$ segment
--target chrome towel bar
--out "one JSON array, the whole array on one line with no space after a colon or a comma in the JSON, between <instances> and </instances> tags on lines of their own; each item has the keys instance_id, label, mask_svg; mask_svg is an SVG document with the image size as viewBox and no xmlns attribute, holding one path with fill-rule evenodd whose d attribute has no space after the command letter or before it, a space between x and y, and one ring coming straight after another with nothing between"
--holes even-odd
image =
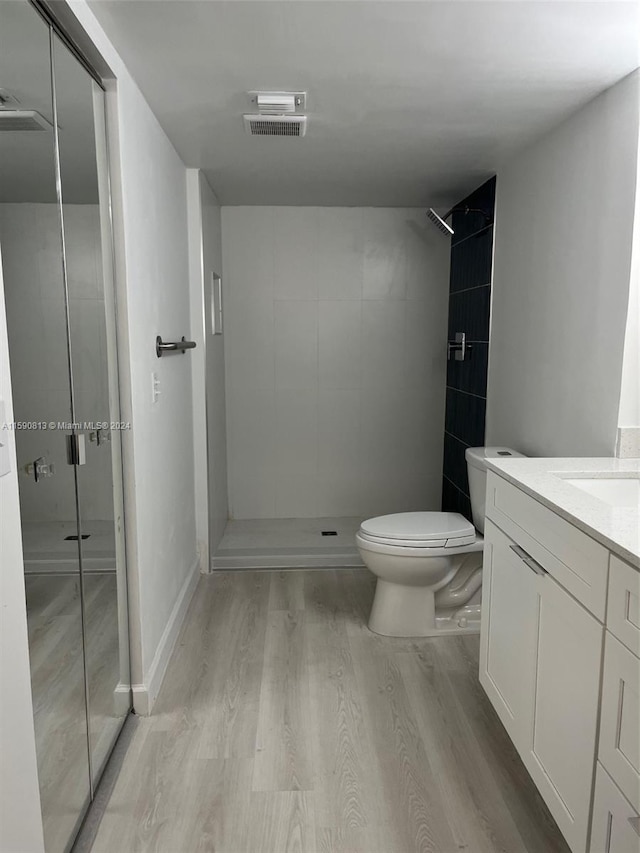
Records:
<instances>
[{"instance_id":1,"label":"chrome towel bar","mask_svg":"<svg viewBox=\"0 0 640 853\"><path fill-rule=\"evenodd\" d=\"M156 336L156 353L158 358L162 357L163 353L168 352L180 352L184 353L187 349L192 349L196 347L196 341L187 341L183 335L181 341L175 342L164 342L160 336Z\"/></svg>"}]
</instances>

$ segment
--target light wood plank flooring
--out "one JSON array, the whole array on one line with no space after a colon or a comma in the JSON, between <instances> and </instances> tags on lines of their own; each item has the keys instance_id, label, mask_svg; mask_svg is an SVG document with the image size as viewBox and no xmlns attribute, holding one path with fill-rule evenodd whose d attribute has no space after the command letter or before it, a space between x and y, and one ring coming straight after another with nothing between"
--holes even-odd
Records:
<instances>
[{"instance_id":1,"label":"light wood plank flooring","mask_svg":"<svg viewBox=\"0 0 640 853\"><path fill-rule=\"evenodd\" d=\"M567 853L567 848L477 681L477 637L400 640L383 638L369 632L365 624L373 594L373 577L362 569L276 572L221 572L201 579L153 715L139 725L94 844L93 853L380 853Z\"/></svg>"}]
</instances>

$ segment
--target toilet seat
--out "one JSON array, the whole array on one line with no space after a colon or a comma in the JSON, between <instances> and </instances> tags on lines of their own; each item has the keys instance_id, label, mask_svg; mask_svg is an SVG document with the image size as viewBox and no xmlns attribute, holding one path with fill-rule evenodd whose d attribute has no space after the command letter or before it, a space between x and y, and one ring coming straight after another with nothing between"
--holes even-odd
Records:
<instances>
[{"instance_id":1,"label":"toilet seat","mask_svg":"<svg viewBox=\"0 0 640 853\"><path fill-rule=\"evenodd\" d=\"M476 532L472 523L458 513L440 512L407 512L376 517L363 522L358 533L362 539L372 543L399 548L423 549L432 548L456 548L473 544L476 539Z\"/></svg>"}]
</instances>

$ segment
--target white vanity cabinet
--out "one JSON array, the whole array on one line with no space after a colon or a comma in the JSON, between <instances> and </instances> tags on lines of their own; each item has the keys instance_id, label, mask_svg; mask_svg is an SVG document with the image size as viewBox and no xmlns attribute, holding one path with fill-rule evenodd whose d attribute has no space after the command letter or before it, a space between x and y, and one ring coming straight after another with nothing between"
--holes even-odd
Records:
<instances>
[{"instance_id":1,"label":"white vanity cabinet","mask_svg":"<svg viewBox=\"0 0 640 853\"><path fill-rule=\"evenodd\" d=\"M640 570L624 562L588 534L503 477L490 470L487 482L479 679L573 853L640 853Z\"/></svg>"},{"instance_id":2,"label":"white vanity cabinet","mask_svg":"<svg viewBox=\"0 0 640 853\"><path fill-rule=\"evenodd\" d=\"M610 568L604 664L602 689L600 734L590 853L640 853L640 572L612 555Z\"/></svg>"},{"instance_id":3,"label":"white vanity cabinet","mask_svg":"<svg viewBox=\"0 0 640 853\"><path fill-rule=\"evenodd\" d=\"M512 739L521 757L572 850L585 852L587 844L596 741L603 625L567 593L539 563L488 520L485 525L485 549L480 667L480 680Z\"/></svg>"},{"instance_id":4,"label":"white vanity cabinet","mask_svg":"<svg viewBox=\"0 0 640 853\"><path fill-rule=\"evenodd\" d=\"M600 760L623 793L636 809L640 808L640 660L607 630L605 649L605 658L603 679L599 755Z\"/></svg>"},{"instance_id":5,"label":"white vanity cabinet","mask_svg":"<svg viewBox=\"0 0 640 853\"><path fill-rule=\"evenodd\" d=\"M599 762L597 768L590 852L595 853L640 853L640 816L627 800Z\"/></svg>"}]
</instances>

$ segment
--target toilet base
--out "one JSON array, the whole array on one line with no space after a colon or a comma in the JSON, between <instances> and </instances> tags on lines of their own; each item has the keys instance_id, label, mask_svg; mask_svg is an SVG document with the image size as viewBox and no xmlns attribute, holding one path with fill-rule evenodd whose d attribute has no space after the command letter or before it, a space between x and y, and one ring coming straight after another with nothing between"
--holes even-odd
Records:
<instances>
[{"instance_id":1,"label":"toilet base","mask_svg":"<svg viewBox=\"0 0 640 853\"><path fill-rule=\"evenodd\" d=\"M374 600L368 624L370 630L380 635L394 637L424 637L476 633L480 632L480 604L470 604L462 607L437 609L435 605L434 592L431 587L409 586L390 583L378 578Z\"/></svg>"}]
</instances>

